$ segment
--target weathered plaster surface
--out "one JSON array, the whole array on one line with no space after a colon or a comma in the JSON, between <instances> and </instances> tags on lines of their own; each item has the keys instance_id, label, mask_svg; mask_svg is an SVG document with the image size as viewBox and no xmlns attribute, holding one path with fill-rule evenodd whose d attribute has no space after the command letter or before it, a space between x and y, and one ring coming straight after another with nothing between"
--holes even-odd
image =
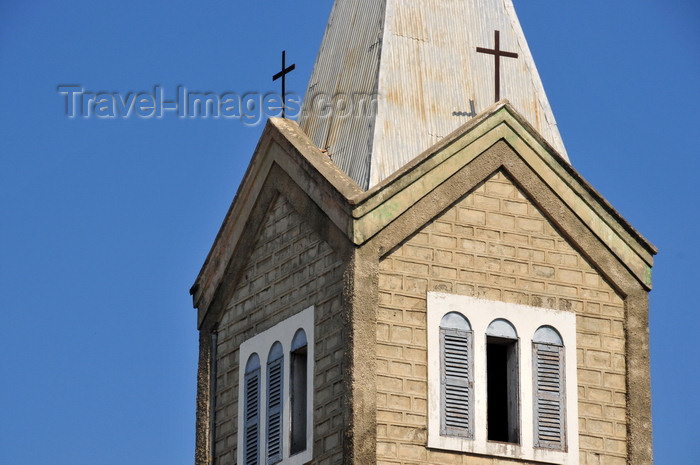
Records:
<instances>
[{"instance_id":1,"label":"weathered plaster surface","mask_svg":"<svg viewBox=\"0 0 700 465\"><path fill-rule=\"evenodd\" d=\"M263 237L268 217L282 197L294 211L303 237L313 237L332 258L334 279L322 291L328 293L328 327L317 326L317 334L338 335L328 347L316 350L329 355L316 363L335 371L328 387L318 385L323 397L331 399L332 419L319 421L322 440L314 463L377 463L376 438L389 433L387 420L371 413L382 409L381 372L388 349L379 343L386 296L386 267L406 245L422 238L425 231L445 227L439 219L461 202L471 202L479 196L493 200L493 193L478 191L493 181L512 186L515 198L497 198L501 209L510 202L520 205L520 211L478 210L487 218L500 218L508 223L501 228L485 228L479 216L459 220L476 235L480 229L499 236L479 238L453 234L454 241L465 239L484 242L487 252L474 252L460 270L471 273L452 281L453 291L506 301L526 299L532 305L564 307L596 322L580 321L581 337L580 366L603 364L590 372L579 371L580 379L593 383L582 387L581 398L587 399L589 391L604 398L579 406L587 427L582 428L581 445L588 453L600 445L613 465L626 458L628 465L651 465L651 429L647 327L649 271L656 249L638 234L611 206L545 143L518 114L503 102L480 115L374 188L365 193L316 148L291 120L272 120L267 126L246 175L192 291L199 313L200 341L200 367L198 377L197 465L208 463L209 350L211 332L226 320L237 335L220 343L228 353L218 377L232 376L236 366L236 346L246 334L252 335L303 305L319 305L310 297L276 313L256 302L242 310L235 305L244 289L258 294L247 270L257 261L258 237ZM541 216L535 223L544 225L541 239L555 248L539 248L545 260L525 259L532 282L523 288L517 282L529 278L489 269L496 264L517 267L508 253L529 248L516 242L519 232L509 225L525 223L535 211ZM416 326L403 349L419 371L426 330ZM423 286L415 275L411 286L444 291L449 280L430 271L447 256L435 253ZM436 451L426 452L420 427L412 435L409 449L418 454L431 454L432 463L462 463ZM401 294L402 304L394 308L415 319L412 324L420 325L420 298ZM609 357L595 355L606 336L616 340ZM564 283L563 271L581 273L585 284ZM576 266L547 262L554 255L576 257ZM548 267L555 269L553 278L535 275ZM273 319L252 321L256 310ZM494 463L486 459L471 457L468 464ZM411 387L420 390L420 380L412 380ZM230 449L229 438L219 446ZM418 411L413 425L421 425ZM527 287L544 285L544 291ZM598 463L592 451L589 462ZM597 299L610 299L607 305Z\"/></svg>"},{"instance_id":2,"label":"weathered plaster surface","mask_svg":"<svg viewBox=\"0 0 700 465\"><path fill-rule=\"evenodd\" d=\"M428 424L426 411L427 393L426 292L434 291L571 312L577 315L579 434L582 462L623 463L627 462L627 388L625 380L626 335L624 299L540 210L533 201L500 170L437 216L393 249L380 263L379 304L377 323L378 459L400 463L437 463L468 463L476 457L426 448L425 433ZM495 157L508 147L492 147L490 155ZM511 463L502 459L493 459L489 464Z\"/></svg>"}]
</instances>

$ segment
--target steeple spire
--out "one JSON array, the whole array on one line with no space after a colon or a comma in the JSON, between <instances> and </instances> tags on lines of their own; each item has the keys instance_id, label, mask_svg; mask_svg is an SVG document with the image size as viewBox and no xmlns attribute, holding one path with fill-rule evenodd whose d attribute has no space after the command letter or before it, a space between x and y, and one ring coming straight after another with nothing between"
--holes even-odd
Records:
<instances>
[{"instance_id":1,"label":"steeple spire","mask_svg":"<svg viewBox=\"0 0 700 465\"><path fill-rule=\"evenodd\" d=\"M555 120L511 0L336 0L307 90L299 123L316 145L327 150L332 160L364 189L373 187L425 150L494 103L494 72L492 60L477 51L477 47L486 47L494 41L494 31L499 31L501 49L518 55L518 59L500 60L500 95L512 104L562 156L568 160Z\"/></svg>"}]
</instances>

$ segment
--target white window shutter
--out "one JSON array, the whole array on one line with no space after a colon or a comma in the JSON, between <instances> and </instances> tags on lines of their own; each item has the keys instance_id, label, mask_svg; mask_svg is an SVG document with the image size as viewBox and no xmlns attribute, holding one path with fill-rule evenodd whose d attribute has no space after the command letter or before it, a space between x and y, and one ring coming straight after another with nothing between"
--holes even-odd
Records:
<instances>
[{"instance_id":1,"label":"white window shutter","mask_svg":"<svg viewBox=\"0 0 700 465\"><path fill-rule=\"evenodd\" d=\"M245 405L244 409L245 415L244 456L244 465L258 465L259 461L259 441L260 407L260 367L245 374Z\"/></svg>"},{"instance_id":2,"label":"white window shutter","mask_svg":"<svg viewBox=\"0 0 700 465\"><path fill-rule=\"evenodd\" d=\"M473 387L473 351L472 332L449 328L440 328L441 360L441 434L473 439L473 414L474 410Z\"/></svg>"},{"instance_id":3,"label":"white window shutter","mask_svg":"<svg viewBox=\"0 0 700 465\"><path fill-rule=\"evenodd\" d=\"M267 385L267 462L265 462L269 465L277 463L282 460L282 415L283 393L283 358L279 358L268 362Z\"/></svg>"},{"instance_id":4,"label":"white window shutter","mask_svg":"<svg viewBox=\"0 0 700 465\"><path fill-rule=\"evenodd\" d=\"M535 430L535 447L559 450L566 450L564 378L564 348L557 345L534 343L533 345L535 412L534 424Z\"/></svg>"}]
</instances>

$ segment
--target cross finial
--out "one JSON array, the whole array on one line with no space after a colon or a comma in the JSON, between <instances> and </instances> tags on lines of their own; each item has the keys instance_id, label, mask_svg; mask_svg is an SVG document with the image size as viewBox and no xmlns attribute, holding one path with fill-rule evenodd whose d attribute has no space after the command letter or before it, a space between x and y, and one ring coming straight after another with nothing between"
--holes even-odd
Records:
<instances>
[{"instance_id":1,"label":"cross finial","mask_svg":"<svg viewBox=\"0 0 700 465\"><path fill-rule=\"evenodd\" d=\"M494 49L488 49L480 47L476 48L477 52L482 53L490 54L494 55L495 67L495 100L497 103L500 99L500 57L518 58L518 54L513 52L508 52L500 50L500 33L497 29L495 32L495 45Z\"/></svg>"},{"instance_id":2,"label":"cross finial","mask_svg":"<svg viewBox=\"0 0 700 465\"><path fill-rule=\"evenodd\" d=\"M282 50L282 70L274 75L272 79L274 83L274 81L280 78L282 79L281 85L282 89L282 118L285 118L286 98L286 90L285 86L286 82L286 75L295 69L295 63L286 68L286 64L285 60L286 56L286 51Z\"/></svg>"}]
</instances>

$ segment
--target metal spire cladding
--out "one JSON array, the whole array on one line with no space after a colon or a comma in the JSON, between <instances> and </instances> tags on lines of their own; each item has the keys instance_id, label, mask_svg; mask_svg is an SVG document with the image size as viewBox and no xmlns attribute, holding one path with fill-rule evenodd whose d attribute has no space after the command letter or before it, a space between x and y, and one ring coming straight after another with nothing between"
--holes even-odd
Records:
<instances>
[{"instance_id":1,"label":"metal spire cladding","mask_svg":"<svg viewBox=\"0 0 700 465\"><path fill-rule=\"evenodd\" d=\"M327 27L303 103L299 124L318 147L326 150L333 161L365 190L370 189L418 155L493 104L497 92L525 117L551 146L568 160L553 114L511 0L336 0ZM495 55L498 68L494 70L494 58L482 52L494 46L495 31L501 42L494 47L504 49L508 59L501 60ZM494 91L494 77L498 70L500 82Z\"/></svg>"}]
</instances>

